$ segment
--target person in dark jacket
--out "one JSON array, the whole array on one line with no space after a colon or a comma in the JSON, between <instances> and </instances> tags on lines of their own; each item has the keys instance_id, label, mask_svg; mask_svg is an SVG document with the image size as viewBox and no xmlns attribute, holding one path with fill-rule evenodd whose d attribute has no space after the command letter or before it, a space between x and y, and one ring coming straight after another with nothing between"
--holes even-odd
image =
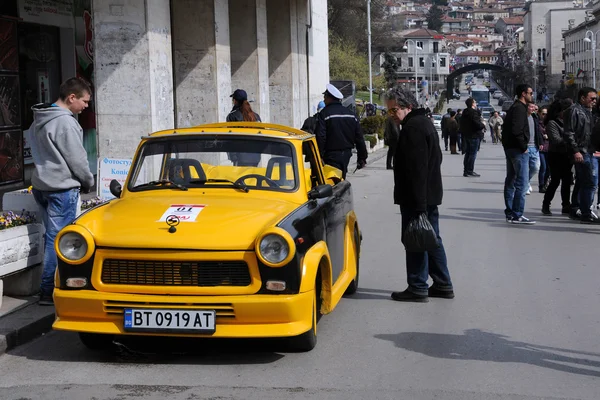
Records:
<instances>
[{"instance_id":1,"label":"person in dark jacket","mask_svg":"<svg viewBox=\"0 0 600 400\"><path fill-rule=\"evenodd\" d=\"M538 174L538 184L540 193L545 193L546 190L549 183L550 175L550 168L548 164L548 154L549 142L544 121L548 112L548 106L544 105L539 108L536 115L536 121L539 127L540 132L542 136L542 140L539 146L540 166Z\"/></svg>"},{"instance_id":2,"label":"person in dark jacket","mask_svg":"<svg viewBox=\"0 0 600 400\"><path fill-rule=\"evenodd\" d=\"M579 185L579 207L581 214L581 223L584 224L600 223L600 219L591 210L597 186L598 164L598 160L593 154L595 150L591 142L594 125L594 119L592 115L592 110L598 97L595 88L584 87L578 91L578 101L567 110L565 114L564 136L568 153L572 158L575 164L576 174L576 178ZM572 213L574 207L572 202Z\"/></svg>"},{"instance_id":3,"label":"person in dark jacket","mask_svg":"<svg viewBox=\"0 0 600 400\"><path fill-rule=\"evenodd\" d=\"M456 119L456 115L458 114L454 111L450 111L450 117L446 124L446 127L450 141L450 146L451 154L459 154L457 151L457 140L459 132L459 125Z\"/></svg>"},{"instance_id":4,"label":"person in dark jacket","mask_svg":"<svg viewBox=\"0 0 600 400\"><path fill-rule=\"evenodd\" d=\"M393 169L393 160L400 133L400 125L395 121L393 117L389 116L386 120L385 126L384 137L385 144L388 146L388 149L386 161L386 168L390 170Z\"/></svg>"},{"instance_id":5,"label":"person in dark jacket","mask_svg":"<svg viewBox=\"0 0 600 400\"><path fill-rule=\"evenodd\" d=\"M534 224L535 222L523 216L526 195L529 179L529 154L530 130L528 116L528 104L532 102L533 91L530 85L521 84L516 87L516 95L518 99L513 103L508 111L504 120L502 142L506 158L507 173L504 186L505 214L507 223L518 224Z\"/></svg>"},{"instance_id":6,"label":"person in dark jacket","mask_svg":"<svg viewBox=\"0 0 600 400\"><path fill-rule=\"evenodd\" d=\"M454 298L453 287L447 265L447 259L439 229L439 215L438 206L442 203L443 191L441 172L442 154L437 131L423 108L418 108L416 100L411 92L401 89L394 89L393 100L389 106L392 117L402 125L394 159L394 203L399 205L402 216L402 232L404 232L410 221L422 214L426 215L437 235L439 246L436 250L428 252L406 252L406 261L408 288L404 291L392 293L392 299L399 301L427 302L429 297ZM433 284L430 288L427 283L429 275L433 280Z\"/></svg>"},{"instance_id":7,"label":"person in dark jacket","mask_svg":"<svg viewBox=\"0 0 600 400\"><path fill-rule=\"evenodd\" d=\"M440 124L442 135L443 141L444 139L445 151L449 150L448 149L448 146L449 136L446 123L447 123L450 118L450 113L452 112L452 108L447 108L447 113L443 115Z\"/></svg>"},{"instance_id":8,"label":"person in dark jacket","mask_svg":"<svg viewBox=\"0 0 600 400\"><path fill-rule=\"evenodd\" d=\"M477 107L476 101L472 98L468 98L465 102L467 107L462 114L460 121L460 129L463 139L463 151L465 155L463 165L464 165L463 176L466 177L479 177L480 175L474 172L474 166L480 143L484 136L485 126L482 120L481 115Z\"/></svg>"},{"instance_id":9,"label":"person in dark jacket","mask_svg":"<svg viewBox=\"0 0 600 400\"><path fill-rule=\"evenodd\" d=\"M325 107L319 114L315 132L320 153L325 163L341 170L343 178L345 179L349 162L352 155L352 150L356 145L357 151L357 168L363 168L366 164L366 160L368 155L361 127L359 122L355 115L347 108L342 105L341 101L343 97L342 93L333 85L327 84L324 94Z\"/></svg>"},{"instance_id":10,"label":"person in dark jacket","mask_svg":"<svg viewBox=\"0 0 600 400\"><path fill-rule=\"evenodd\" d=\"M543 215L552 215L550 207L556 191L559 185L561 185L562 214L570 214L570 188L572 180L572 168L573 164L567 153L567 149L564 139L564 123L563 121L564 113L572 104L572 100L567 98L554 101L549 108L548 112L545 119L546 133L548 137L549 145L547 159L550 170L551 178L543 198L542 209Z\"/></svg>"},{"instance_id":11,"label":"person in dark jacket","mask_svg":"<svg viewBox=\"0 0 600 400\"><path fill-rule=\"evenodd\" d=\"M237 89L230 97L232 97L233 108L226 118L226 122L240 122L244 121L251 122L261 122L260 116L253 111L247 99L247 92L241 89ZM257 167L261 159L261 154L257 152L253 153L248 153L238 152L236 153L228 153L229 158L235 166L246 166Z\"/></svg>"}]
</instances>

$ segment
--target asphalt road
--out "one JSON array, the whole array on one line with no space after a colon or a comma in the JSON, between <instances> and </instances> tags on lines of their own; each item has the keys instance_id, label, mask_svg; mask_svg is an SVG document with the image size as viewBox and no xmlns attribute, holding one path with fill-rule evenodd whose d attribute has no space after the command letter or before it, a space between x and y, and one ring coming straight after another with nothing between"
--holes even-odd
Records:
<instances>
[{"instance_id":1,"label":"asphalt road","mask_svg":"<svg viewBox=\"0 0 600 400\"><path fill-rule=\"evenodd\" d=\"M598 399L600 392L600 359L599 338L600 273L596 256L600 227L580 225L560 216L540 217L541 194L535 193L527 197L527 216L538 218L538 225L528 227L507 225L503 216L502 186L504 167L501 147L484 144L475 166L482 178L462 178L462 156L445 154L443 165L445 192L441 213L441 227L457 297L453 300L433 299L427 304L398 303L389 299L391 291L405 289L404 251L400 242L400 211L392 202L392 172L385 169L385 158L348 177L353 183L357 214L365 236L361 266L361 287L356 295L344 299L333 313L320 319L318 346L310 353L286 353L278 342L266 341L237 342L142 340L124 342L108 352L99 354L85 350L74 333L52 332L0 357L0 399L227 399L448 399L452 400L499 399Z\"/></svg>"}]
</instances>

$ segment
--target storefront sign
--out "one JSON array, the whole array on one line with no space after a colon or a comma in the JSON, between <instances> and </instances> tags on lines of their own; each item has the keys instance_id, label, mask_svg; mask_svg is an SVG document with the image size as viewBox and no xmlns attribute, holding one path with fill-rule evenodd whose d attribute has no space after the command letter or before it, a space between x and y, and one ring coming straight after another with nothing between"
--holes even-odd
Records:
<instances>
[{"instance_id":1,"label":"storefront sign","mask_svg":"<svg viewBox=\"0 0 600 400\"><path fill-rule=\"evenodd\" d=\"M116 179L124 187L126 178L132 163L132 159L120 159L104 158L99 161L99 169L97 188L98 186L98 196L101 198L106 200L115 198L110 191L109 187L111 180Z\"/></svg>"},{"instance_id":2,"label":"storefront sign","mask_svg":"<svg viewBox=\"0 0 600 400\"><path fill-rule=\"evenodd\" d=\"M73 4L73 0L19 0L19 15L22 20L26 22L30 22L45 25L49 25L68 28L74 28Z\"/></svg>"}]
</instances>

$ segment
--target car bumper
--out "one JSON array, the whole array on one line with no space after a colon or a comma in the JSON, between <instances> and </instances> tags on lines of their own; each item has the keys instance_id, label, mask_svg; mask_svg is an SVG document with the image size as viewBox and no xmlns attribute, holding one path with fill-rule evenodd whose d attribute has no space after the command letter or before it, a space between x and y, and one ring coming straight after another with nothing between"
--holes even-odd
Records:
<instances>
[{"instance_id":1,"label":"car bumper","mask_svg":"<svg viewBox=\"0 0 600 400\"><path fill-rule=\"evenodd\" d=\"M279 337L297 336L312 328L313 291L291 295L253 295L231 296L170 296L109 293L84 290L79 291L55 289L54 294L56 318L52 328L59 330L107 334L130 335L205 337L238 338ZM124 330L123 308L197 309L216 310L216 328L214 333L208 334L160 332L129 332Z\"/></svg>"}]
</instances>

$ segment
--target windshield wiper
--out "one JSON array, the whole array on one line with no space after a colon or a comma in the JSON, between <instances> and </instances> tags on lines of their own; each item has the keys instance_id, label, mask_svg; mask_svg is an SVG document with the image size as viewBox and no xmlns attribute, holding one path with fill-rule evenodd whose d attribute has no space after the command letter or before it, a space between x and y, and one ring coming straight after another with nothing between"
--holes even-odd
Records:
<instances>
[{"instance_id":1,"label":"windshield wiper","mask_svg":"<svg viewBox=\"0 0 600 400\"><path fill-rule=\"evenodd\" d=\"M229 183L233 185L233 187L237 188L247 193L249 192L249 187L248 189L247 185L242 182L236 182L226 179L194 179L189 181L191 184L195 184L216 183Z\"/></svg>"},{"instance_id":2,"label":"windshield wiper","mask_svg":"<svg viewBox=\"0 0 600 400\"><path fill-rule=\"evenodd\" d=\"M134 188L138 188L148 186L154 186L159 185L170 184L180 189L180 190L187 191L188 189L187 187L177 183L169 179L163 179L159 180L156 180L135 186Z\"/></svg>"}]
</instances>

